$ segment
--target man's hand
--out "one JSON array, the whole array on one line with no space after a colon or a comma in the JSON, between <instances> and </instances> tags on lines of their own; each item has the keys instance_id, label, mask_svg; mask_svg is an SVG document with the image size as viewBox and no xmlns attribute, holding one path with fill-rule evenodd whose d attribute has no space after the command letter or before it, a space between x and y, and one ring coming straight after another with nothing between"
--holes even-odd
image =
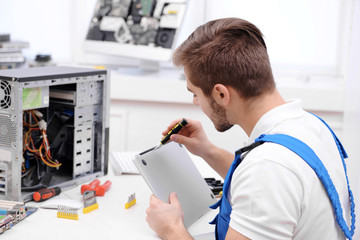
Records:
<instances>
[{"instance_id":1,"label":"man's hand","mask_svg":"<svg viewBox=\"0 0 360 240\"><path fill-rule=\"evenodd\" d=\"M150 227L158 234L160 238L165 239L193 239L185 227L183 221L184 216L182 209L181 204L178 199L176 193L172 192L169 197L169 203L164 202L153 195L151 196L149 208L146 211L147 216L146 219Z\"/></svg>"},{"instance_id":2,"label":"man's hand","mask_svg":"<svg viewBox=\"0 0 360 240\"><path fill-rule=\"evenodd\" d=\"M183 127L178 134L173 134L170 138L170 140L174 141L181 144L185 145L188 150L195 155L200 156L204 158L208 153L206 152L213 147L211 142L209 141L201 124L199 121L197 121L186 119L189 123ZM165 136L180 120L178 119L171 123L168 127L162 134Z\"/></svg>"},{"instance_id":3,"label":"man's hand","mask_svg":"<svg viewBox=\"0 0 360 240\"><path fill-rule=\"evenodd\" d=\"M225 178L227 172L234 158L233 154L212 144L208 139L202 126L200 122L192 120L186 119L188 123L180 130L178 134L171 135L170 140L182 144L193 154L202 157L221 177ZM162 134L165 135L182 119L177 119L171 123L168 127Z\"/></svg>"}]
</instances>

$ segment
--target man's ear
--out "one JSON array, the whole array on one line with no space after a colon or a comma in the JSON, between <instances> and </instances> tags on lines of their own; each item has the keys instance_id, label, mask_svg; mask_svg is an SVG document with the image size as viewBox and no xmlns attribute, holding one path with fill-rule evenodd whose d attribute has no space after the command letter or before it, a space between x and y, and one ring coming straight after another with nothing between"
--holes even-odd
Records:
<instances>
[{"instance_id":1,"label":"man's ear","mask_svg":"<svg viewBox=\"0 0 360 240\"><path fill-rule=\"evenodd\" d=\"M230 92L228 87L222 84L215 84L215 85L212 92L212 96L213 98L216 102L218 104L221 106L226 106L229 104L230 100Z\"/></svg>"}]
</instances>

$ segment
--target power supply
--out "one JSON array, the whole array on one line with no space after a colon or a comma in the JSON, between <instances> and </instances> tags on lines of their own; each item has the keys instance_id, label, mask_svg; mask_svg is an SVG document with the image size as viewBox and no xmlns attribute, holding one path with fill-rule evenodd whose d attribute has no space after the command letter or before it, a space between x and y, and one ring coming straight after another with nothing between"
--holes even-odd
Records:
<instances>
[{"instance_id":1,"label":"power supply","mask_svg":"<svg viewBox=\"0 0 360 240\"><path fill-rule=\"evenodd\" d=\"M109 83L106 70L59 66L55 67L22 68L18 69L0 70L0 199L23 201L28 196L40 188L57 186L61 188L69 188L107 174L108 164L109 118Z\"/></svg>"}]
</instances>

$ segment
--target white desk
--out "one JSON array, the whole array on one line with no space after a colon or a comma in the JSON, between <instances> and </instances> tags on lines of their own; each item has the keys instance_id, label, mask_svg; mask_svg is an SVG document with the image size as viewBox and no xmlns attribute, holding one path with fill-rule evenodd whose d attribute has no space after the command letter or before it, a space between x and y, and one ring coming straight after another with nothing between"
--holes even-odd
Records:
<instances>
[{"instance_id":1,"label":"white desk","mask_svg":"<svg viewBox=\"0 0 360 240\"><path fill-rule=\"evenodd\" d=\"M37 211L10 229L4 232L0 237L9 240L29 239L46 240L50 239L53 240L78 239L85 240L129 239L159 239L147 224L145 211L149 205L150 197L152 193L140 175L127 175L115 176L110 166L108 175L101 178L99 178L102 184L107 180L112 180L112 185L104 197L96 197L99 204L99 209L86 214L79 210L79 220L74 220L57 218L57 210L52 210L39 208ZM210 212L189 228L190 233L197 239L214 239L214 227L208 224L215 215L215 211ZM75 200L82 201L82 197L80 193L80 186L63 192L56 198L70 198ZM128 200L128 196L135 192L137 203L129 209L125 209L125 204ZM29 202L29 206L34 205L38 206L42 203Z\"/></svg>"}]
</instances>

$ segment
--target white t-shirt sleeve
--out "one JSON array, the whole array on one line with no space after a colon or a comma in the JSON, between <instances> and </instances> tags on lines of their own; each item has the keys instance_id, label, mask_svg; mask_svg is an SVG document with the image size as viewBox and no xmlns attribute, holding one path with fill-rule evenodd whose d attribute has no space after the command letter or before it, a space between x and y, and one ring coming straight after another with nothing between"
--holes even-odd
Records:
<instances>
[{"instance_id":1,"label":"white t-shirt sleeve","mask_svg":"<svg viewBox=\"0 0 360 240\"><path fill-rule=\"evenodd\" d=\"M297 175L292 170L281 164L281 161L275 161L271 159L264 159L260 151L253 150L244 160L238 167L234 173L231 184L229 197L232 208L230 227L245 236L252 239L274 239L278 240L285 239L292 239L295 227L300 218L304 199L304 187L299 180Z\"/></svg>"}]
</instances>

